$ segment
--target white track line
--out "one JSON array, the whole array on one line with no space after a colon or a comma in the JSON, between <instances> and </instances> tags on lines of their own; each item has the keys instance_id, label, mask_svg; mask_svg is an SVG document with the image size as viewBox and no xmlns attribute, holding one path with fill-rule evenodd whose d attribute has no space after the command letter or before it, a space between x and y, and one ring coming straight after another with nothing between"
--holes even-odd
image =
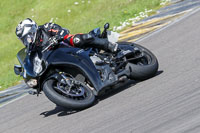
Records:
<instances>
[{"instance_id":1,"label":"white track line","mask_svg":"<svg viewBox=\"0 0 200 133\"><path fill-rule=\"evenodd\" d=\"M1 91L0 90L0 94L9 92L10 91L14 91L20 88L25 87L27 86L23 83L20 84L13 87L11 87L5 90Z\"/></svg>"},{"instance_id":2,"label":"white track line","mask_svg":"<svg viewBox=\"0 0 200 133\"><path fill-rule=\"evenodd\" d=\"M0 104L0 108L4 107L5 106L18 100L23 98L28 95L30 94L27 93L17 98L2 104L1 106Z\"/></svg>"},{"instance_id":3,"label":"white track line","mask_svg":"<svg viewBox=\"0 0 200 133\"><path fill-rule=\"evenodd\" d=\"M9 92L10 91L16 90L20 88L21 87L17 87L13 89L8 89L1 91L0 90L0 94Z\"/></svg>"}]
</instances>

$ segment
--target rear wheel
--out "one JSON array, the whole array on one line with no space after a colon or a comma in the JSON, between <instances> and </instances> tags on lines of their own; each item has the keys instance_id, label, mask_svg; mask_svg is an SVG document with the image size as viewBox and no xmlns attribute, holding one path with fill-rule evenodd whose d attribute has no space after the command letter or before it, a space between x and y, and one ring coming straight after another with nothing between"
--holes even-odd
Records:
<instances>
[{"instance_id":1,"label":"rear wheel","mask_svg":"<svg viewBox=\"0 0 200 133\"><path fill-rule=\"evenodd\" d=\"M86 108L90 106L94 103L95 99L95 97L92 91L86 84L79 81L78 81L72 77L69 77L65 76L68 78L63 78L59 79L51 78L46 81L45 82L43 86L43 90L48 99L52 101L54 103L60 106L71 109L82 109Z\"/></svg>"},{"instance_id":2,"label":"rear wheel","mask_svg":"<svg viewBox=\"0 0 200 133\"><path fill-rule=\"evenodd\" d=\"M123 43L121 44L132 46L133 51L134 54L128 56L127 59L129 63L128 64L126 67L127 70L128 68L131 72L130 78L136 80L145 80L152 77L157 73L159 64L158 63L157 59L153 53L151 51L144 47L140 45L131 43Z\"/></svg>"}]
</instances>

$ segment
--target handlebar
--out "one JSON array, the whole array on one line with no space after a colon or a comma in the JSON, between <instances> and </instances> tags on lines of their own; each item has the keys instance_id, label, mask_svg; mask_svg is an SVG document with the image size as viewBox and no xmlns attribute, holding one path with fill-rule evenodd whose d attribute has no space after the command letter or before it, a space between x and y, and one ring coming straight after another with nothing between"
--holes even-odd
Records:
<instances>
[{"instance_id":1,"label":"handlebar","mask_svg":"<svg viewBox=\"0 0 200 133\"><path fill-rule=\"evenodd\" d=\"M48 50L53 44L49 44L43 51L42 49L42 53Z\"/></svg>"},{"instance_id":2,"label":"handlebar","mask_svg":"<svg viewBox=\"0 0 200 133\"><path fill-rule=\"evenodd\" d=\"M42 50L42 53L46 51L52 46L59 43L58 42L58 41L56 37L51 37L53 38L49 38L49 44L46 48Z\"/></svg>"}]
</instances>

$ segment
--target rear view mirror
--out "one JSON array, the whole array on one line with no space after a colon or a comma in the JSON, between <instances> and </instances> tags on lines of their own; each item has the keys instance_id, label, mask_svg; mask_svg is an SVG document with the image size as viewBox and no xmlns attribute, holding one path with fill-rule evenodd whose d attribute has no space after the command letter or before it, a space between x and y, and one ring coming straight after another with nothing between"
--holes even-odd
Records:
<instances>
[{"instance_id":1,"label":"rear view mirror","mask_svg":"<svg viewBox=\"0 0 200 133\"><path fill-rule=\"evenodd\" d=\"M107 29L105 30L109 29L109 25L111 24L107 23L104 25L104 29Z\"/></svg>"},{"instance_id":2,"label":"rear view mirror","mask_svg":"<svg viewBox=\"0 0 200 133\"><path fill-rule=\"evenodd\" d=\"M22 71L22 67L19 65L15 65L14 67L14 71L16 75L21 75Z\"/></svg>"}]
</instances>

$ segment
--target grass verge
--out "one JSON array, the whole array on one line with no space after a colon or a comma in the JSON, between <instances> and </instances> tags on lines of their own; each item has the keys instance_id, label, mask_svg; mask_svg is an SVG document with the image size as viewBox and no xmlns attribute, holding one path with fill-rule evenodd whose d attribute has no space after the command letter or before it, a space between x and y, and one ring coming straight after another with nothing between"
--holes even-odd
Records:
<instances>
[{"instance_id":1,"label":"grass verge","mask_svg":"<svg viewBox=\"0 0 200 133\"><path fill-rule=\"evenodd\" d=\"M97 27L102 27L107 22L111 23L111 27L120 25L119 22L124 21L129 18L133 17L136 14L147 9L155 9L159 7L161 0L69 0L65 1L61 0L47 0L43 1L39 0L3 0L0 4L1 11L0 14L0 90L3 90L11 86L15 85L22 79L14 74L13 69L14 64L19 64L16 58L16 54L23 46L20 41L16 38L15 29L18 23L22 20L28 17L33 19L40 25L50 21L51 19L55 23L67 28L73 33L85 33Z\"/></svg>"}]
</instances>

